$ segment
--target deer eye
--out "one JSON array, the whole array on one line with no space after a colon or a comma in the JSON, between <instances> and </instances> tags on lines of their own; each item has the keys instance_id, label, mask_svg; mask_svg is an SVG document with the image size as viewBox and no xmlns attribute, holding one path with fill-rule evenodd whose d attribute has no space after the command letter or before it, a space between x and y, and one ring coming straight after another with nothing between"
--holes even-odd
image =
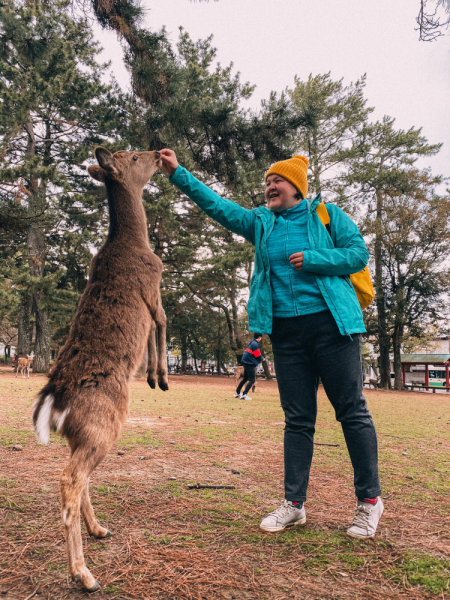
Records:
<instances>
[{"instance_id":1,"label":"deer eye","mask_svg":"<svg viewBox=\"0 0 450 600\"><path fill-rule=\"evenodd\" d=\"M133 157L133 161L137 161L138 159L138 158L135 154Z\"/></svg>"}]
</instances>

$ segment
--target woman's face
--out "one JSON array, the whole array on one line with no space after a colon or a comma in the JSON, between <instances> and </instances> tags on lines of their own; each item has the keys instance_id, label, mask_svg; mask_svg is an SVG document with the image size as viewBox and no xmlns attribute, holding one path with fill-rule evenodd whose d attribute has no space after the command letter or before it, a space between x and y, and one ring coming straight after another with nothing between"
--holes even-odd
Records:
<instances>
[{"instance_id":1,"label":"woman's face","mask_svg":"<svg viewBox=\"0 0 450 600\"><path fill-rule=\"evenodd\" d=\"M301 200L297 199L295 196L298 192L297 188L283 177L274 173L268 176L266 180L266 184L265 195L267 203L267 208L275 212L281 212L298 204Z\"/></svg>"}]
</instances>

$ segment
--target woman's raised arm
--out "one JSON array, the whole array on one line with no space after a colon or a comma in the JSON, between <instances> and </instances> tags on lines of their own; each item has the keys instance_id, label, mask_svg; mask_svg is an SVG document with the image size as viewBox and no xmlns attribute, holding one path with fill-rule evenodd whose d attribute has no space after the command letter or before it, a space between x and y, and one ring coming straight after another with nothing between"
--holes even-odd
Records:
<instances>
[{"instance_id":1,"label":"woman's raised arm","mask_svg":"<svg viewBox=\"0 0 450 600\"><path fill-rule=\"evenodd\" d=\"M197 179L177 162L175 153L171 150L163 148L160 152L163 163L163 167L166 172L170 174L170 181L193 201L213 219L232 232L242 236L253 244L255 243L255 224L256 216L253 211L244 208L235 202L223 198Z\"/></svg>"}]
</instances>

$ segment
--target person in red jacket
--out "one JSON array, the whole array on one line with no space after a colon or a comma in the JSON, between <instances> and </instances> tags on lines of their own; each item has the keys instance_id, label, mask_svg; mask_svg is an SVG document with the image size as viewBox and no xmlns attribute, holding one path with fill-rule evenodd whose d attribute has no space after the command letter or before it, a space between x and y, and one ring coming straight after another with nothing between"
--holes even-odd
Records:
<instances>
[{"instance_id":1,"label":"person in red jacket","mask_svg":"<svg viewBox=\"0 0 450 600\"><path fill-rule=\"evenodd\" d=\"M252 340L245 351L241 360L241 363L244 368L244 375L242 380L239 384L233 397L239 397L242 399L249 400L253 399L248 396L248 392L255 383L256 375L256 366L265 359L261 354L259 343L263 336L259 333L254 333L254 336ZM242 394L241 391L245 383L247 384Z\"/></svg>"}]
</instances>

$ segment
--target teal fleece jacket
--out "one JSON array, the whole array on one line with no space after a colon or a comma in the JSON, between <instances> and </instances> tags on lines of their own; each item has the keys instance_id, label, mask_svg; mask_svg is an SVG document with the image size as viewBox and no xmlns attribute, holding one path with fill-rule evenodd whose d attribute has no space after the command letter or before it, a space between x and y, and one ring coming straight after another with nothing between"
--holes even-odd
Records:
<instances>
[{"instance_id":1,"label":"teal fleece jacket","mask_svg":"<svg viewBox=\"0 0 450 600\"><path fill-rule=\"evenodd\" d=\"M333 204L326 204L330 219L331 237L316 213L316 208L320 201L320 193L315 199L303 201L308 203L308 234L310 250L304 252L303 269L314 274L318 285L324 299L333 316L342 335L365 332L362 313L356 294L348 276L361 270L367 265L369 254L363 239L356 225L343 211ZM175 185L211 217L227 229L251 242L255 247L254 269L250 287L250 296L247 307L250 330L271 334L273 317L270 278L270 267L267 249L267 241L274 227L275 214L264 206L249 211L232 201L224 199L198 180L183 167L179 166L169 180Z\"/></svg>"}]
</instances>

